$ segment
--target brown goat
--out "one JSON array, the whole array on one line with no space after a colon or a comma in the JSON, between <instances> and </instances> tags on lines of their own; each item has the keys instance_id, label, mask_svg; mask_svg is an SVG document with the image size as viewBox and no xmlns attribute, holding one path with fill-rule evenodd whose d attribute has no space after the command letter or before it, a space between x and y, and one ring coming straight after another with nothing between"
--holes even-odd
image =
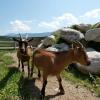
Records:
<instances>
[{"instance_id":1,"label":"brown goat","mask_svg":"<svg viewBox=\"0 0 100 100\"><path fill-rule=\"evenodd\" d=\"M69 48L69 50L61 52L56 52L48 51L41 49L36 49L33 55L33 61L32 63L34 68L34 65L40 70L43 72L43 84L41 92L41 99L44 99L45 93L45 88L47 83L47 79L48 75L55 75L57 77L59 84L60 94L64 94L65 93L62 85L60 74L64 69L64 68L70 64L74 63L78 63L77 62L81 64L88 65L90 64L90 62L86 53L82 44L78 42L74 42L72 45L72 48Z\"/></svg>"},{"instance_id":2,"label":"brown goat","mask_svg":"<svg viewBox=\"0 0 100 100\"><path fill-rule=\"evenodd\" d=\"M20 62L22 66L22 72L24 72L24 62L27 62L28 66L28 77L30 74L30 67L29 67L30 65L29 61L30 63L30 58L32 57L33 51L34 50L30 50L32 49L28 47L28 42L32 41L32 39L26 40L28 39L24 39L24 41L21 37L21 36L20 34L20 39L13 38L14 41L18 42L19 47L18 48L17 52L18 62L18 67L20 67Z\"/></svg>"}]
</instances>

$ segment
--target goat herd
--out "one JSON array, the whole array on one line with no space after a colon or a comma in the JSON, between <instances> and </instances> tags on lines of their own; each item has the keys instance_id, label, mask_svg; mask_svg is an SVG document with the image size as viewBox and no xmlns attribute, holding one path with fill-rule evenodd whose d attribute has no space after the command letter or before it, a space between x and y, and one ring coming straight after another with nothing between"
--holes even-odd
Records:
<instances>
[{"instance_id":1,"label":"goat herd","mask_svg":"<svg viewBox=\"0 0 100 100\"><path fill-rule=\"evenodd\" d=\"M75 63L79 63L85 65L90 65L90 62L83 46L80 42L76 41L72 43L72 47L65 51L60 52L48 51L44 50L46 49L37 48L33 49L32 47L28 46L28 43L33 39L25 39L23 40L21 36L21 34L19 39L15 38L12 39L17 42L18 42L19 47L18 48L17 52L18 62L18 66L19 68L21 63L22 71L23 73L24 71L24 62L27 62L28 66L28 77L32 77L33 76L33 72L34 66L36 66L38 70L38 76L40 79L41 75L40 71L42 71L43 83L41 91L41 95L40 95L42 100L44 99L45 95L45 90L47 83L47 79L49 75L51 75L56 76L59 84L59 88L60 92L59 94L65 94L64 89L62 85L62 80L60 74L64 69L64 68L70 64Z\"/></svg>"}]
</instances>

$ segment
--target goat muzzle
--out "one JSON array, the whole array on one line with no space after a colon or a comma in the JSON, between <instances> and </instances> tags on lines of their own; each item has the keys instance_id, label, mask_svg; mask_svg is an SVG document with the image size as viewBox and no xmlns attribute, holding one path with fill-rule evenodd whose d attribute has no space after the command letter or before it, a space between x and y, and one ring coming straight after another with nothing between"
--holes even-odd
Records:
<instances>
[{"instance_id":1,"label":"goat muzzle","mask_svg":"<svg viewBox=\"0 0 100 100\"><path fill-rule=\"evenodd\" d=\"M20 49L20 50L22 54L26 54L26 51L24 49Z\"/></svg>"}]
</instances>

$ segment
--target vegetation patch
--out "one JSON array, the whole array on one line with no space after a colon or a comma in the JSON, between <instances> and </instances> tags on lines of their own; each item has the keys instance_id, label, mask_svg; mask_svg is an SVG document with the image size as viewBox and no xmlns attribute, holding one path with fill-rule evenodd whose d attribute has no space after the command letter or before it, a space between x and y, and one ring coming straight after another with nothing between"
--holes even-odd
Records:
<instances>
[{"instance_id":1,"label":"vegetation patch","mask_svg":"<svg viewBox=\"0 0 100 100\"><path fill-rule=\"evenodd\" d=\"M12 58L6 55L8 52L6 51L0 51L0 60L2 60L2 63L0 65L0 100L11 100L9 99L14 100L16 100L13 98L17 98L18 94L18 82L20 78L21 75L19 71L17 71L19 70L13 67L9 68L7 66L11 64L12 62L13 64L13 60L11 59Z\"/></svg>"},{"instance_id":2,"label":"vegetation patch","mask_svg":"<svg viewBox=\"0 0 100 100\"><path fill-rule=\"evenodd\" d=\"M40 91L35 85L35 77L34 79L30 79L23 77L22 73L14 66L12 67L7 67L10 65L13 63L14 63L12 58L10 56L8 51L5 51L1 50L0 53L0 58L2 61L2 63L0 65L0 100L39 100L39 97ZM9 51L12 52L16 52L14 51ZM35 72L36 74L36 71Z\"/></svg>"},{"instance_id":3,"label":"vegetation patch","mask_svg":"<svg viewBox=\"0 0 100 100\"><path fill-rule=\"evenodd\" d=\"M99 96L100 98L100 76L93 75L89 74L91 75L87 75L83 74L77 70L74 66L71 66L68 68L69 69L62 72L62 76L63 76L65 80L68 80L75 84L77 85L75 86L83 86L87 88L97 96Z\"/></svg>"}]
</instances>

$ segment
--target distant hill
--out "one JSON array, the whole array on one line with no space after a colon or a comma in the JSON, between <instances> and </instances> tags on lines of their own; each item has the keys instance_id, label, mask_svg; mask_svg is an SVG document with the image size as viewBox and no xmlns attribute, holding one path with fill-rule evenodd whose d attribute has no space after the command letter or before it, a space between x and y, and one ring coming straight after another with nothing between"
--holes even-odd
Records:
<instances>
[{"instance_id":1,"label":"distant hill","mask_svg":"<svg viewBox=\"0 0 100 100\"><path fill-rule=\"evenodd\" d=\"M52 34L51 32L46 32L42 33L21 33L23 34L20 33L22 37L24 37L28 36L30 39L30 37L34 37L39 38L39 37L43 38L48 36ZM0 41L12 41L12 37L19 37L19 34L11 33L8 34L3 36L0 36Z\"/></svg>"},{"instance_id":2,"label":"distant hill","mask_svg":"<svg viewBox=\"0 0 100 100\"><path fill-rule=\"evenodd\" d=\"M29 38L30 37L45 37L51 35L51 32L45 32L41 33L21 33L23 34L20 33L22 37L26 37L27 34ZM11 33L10 33L5 36L9 37L19 37L19 34Z\"/></svg>"}]
</instances>

